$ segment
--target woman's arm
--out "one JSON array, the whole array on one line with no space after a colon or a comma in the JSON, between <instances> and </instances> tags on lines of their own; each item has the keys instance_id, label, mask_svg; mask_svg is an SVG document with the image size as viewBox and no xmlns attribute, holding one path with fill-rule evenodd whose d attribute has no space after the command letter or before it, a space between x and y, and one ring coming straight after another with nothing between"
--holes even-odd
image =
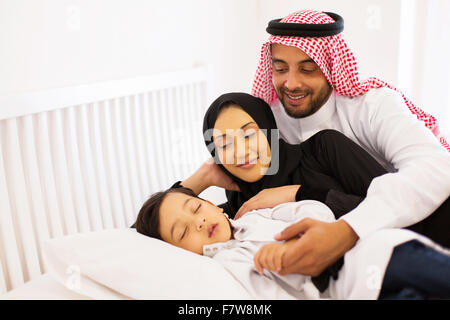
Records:
<instances>
[{"instance_id":1,"label":"woman's arm","mask_svg":"<svg viewBox=\"0 0 450 320\"><path fill-rule=\"evenodd\" d=\"M239 187L237 185L230 177L226 175L218 165L214 162L213 158L210 158L201 165L191 176L184 180L180 183L183 187L190 188L198 195L209 187L212 186L216 186L221 187L228 190L239 191Z\"/></svg>"},{"instance_id":2,"label":"woman's arm","mask_svg":"<svg viewBox=\"0 0 450 320\"><path fill-rule=\"evenodd\" d=\"M325 203L333 212L336 219L356 208L366 195L367 190L373 178L388 172L362 148L338 131L330 130L322 130L303 143L304 152L315 159L313 170L318 171L334 180L332 185L343 190L331 189L329 185L317 186L313 187L308 185L293 185L267 189L263 190L245 203L236 214L236 219L249 211L260 208L273 207L278 204L286 202L306 200L316 200Z\"/></svg>"},{"instance_id":3,"label":"woman's arm","mask_svg":"<svg viewBox=\"0 0 450 320\"><path fill-rule=\"evenodd\" d=\"M314 135L303 144L307 152L316 159L322 172L330 176L342 190L330 189L313 188L306 186L300 188L297 193L296 197L296 201L311 199L320 201L326 204L333 212L336 218L340 217L356 208L364 199L371 181L376 177L388 173L385 169L371 156L362 148L340 132L333 130L323 130Z\"/></svg>"}]
</instances>

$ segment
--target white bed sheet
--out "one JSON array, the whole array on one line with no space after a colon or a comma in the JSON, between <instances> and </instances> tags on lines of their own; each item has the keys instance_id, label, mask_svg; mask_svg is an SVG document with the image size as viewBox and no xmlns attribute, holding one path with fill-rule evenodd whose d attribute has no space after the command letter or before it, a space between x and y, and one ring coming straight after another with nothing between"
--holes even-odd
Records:
<instances>
[{"instance_id":1,"label":"white bed sheet","mask_svg":"<svg viewBox=\"0 0 450 320\"><path fill-rule=\"evenodd\" d=\"M47 274L44 274L39 277L28 282L23 285L0 296L0 300L91 300L91 298L82 295L70 290Z\"/></svg>"}]
</instances>

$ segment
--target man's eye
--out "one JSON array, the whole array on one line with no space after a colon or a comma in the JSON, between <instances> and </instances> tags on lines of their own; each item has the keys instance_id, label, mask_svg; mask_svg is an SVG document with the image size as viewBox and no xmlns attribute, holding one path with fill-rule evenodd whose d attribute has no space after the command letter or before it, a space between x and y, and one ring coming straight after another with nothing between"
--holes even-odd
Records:
<instances>
[{"instance_id":1,"label":"man's eye","mask_svg":"<svg viewBox=\"0 0 450 320\"><path fill-rule=\"evenodd\" d=\"M275 67L274 71L278 73L282 73L287 71L287 69L276 69Z\"/></svg>"},{"instance_id":2,"label":"man's eye","mask_svg":"<svg viewBox=\"0 0 450 320\"><path fill-rule=\"evenodd\" d=\"M310 64L311 65L306 65L300 68L300 71L304 73L314 73L312 72L316 71L316 67L315 66Z\"/></svg>"}]
</instances>

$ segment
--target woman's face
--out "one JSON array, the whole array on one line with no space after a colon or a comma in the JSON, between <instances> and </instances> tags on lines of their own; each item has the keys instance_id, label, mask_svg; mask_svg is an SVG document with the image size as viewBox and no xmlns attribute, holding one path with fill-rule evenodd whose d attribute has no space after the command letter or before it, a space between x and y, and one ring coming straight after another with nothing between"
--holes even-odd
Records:
<instances>
[{"instance_id":1,"label":"woman's face","mask_svg":"<svg viewBox=\"0 0 450 320\"><path fill-rule=\"evenodd\" d=\"M255 182L262 178L270 166L271 152L269 144L265 134L260 129L252 117L240 107L236 105L231 105L221 111L215 123L213 137L216 152L221 163L231 174L247 182Z\"/></svg>"},{"instance_id":2,"label":"woman's face","mask_svg":"<svg viewBox=\"0 0 450 320\"><path fill-rule=\"evenodd\" d=\"M161 204L160 213L159 231L163 240L176 246L199 254L203 254L203 246L218 242L224 242L230 240L231 236L231 227L227 217L223 213L223 209L216 206L204 200L181 193L174 192L167 195Z\"/></svg>"}]
</instances>

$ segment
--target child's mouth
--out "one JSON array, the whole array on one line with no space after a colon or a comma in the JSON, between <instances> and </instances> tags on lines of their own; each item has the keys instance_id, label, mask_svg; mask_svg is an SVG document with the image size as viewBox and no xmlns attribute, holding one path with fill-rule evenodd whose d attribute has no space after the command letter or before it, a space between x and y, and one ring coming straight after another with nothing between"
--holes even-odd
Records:
<instances>
[{"instance_id":1,"label":"child's mouth","mask_svg":"<svg viewBox=\"0 0 450 320\"><path fill-rule=\"evenodd\" d=\"M218 224L212 224L208 229L209 238L213 237L216 233L218 228Z\"/></svg>"}]
</instances>

